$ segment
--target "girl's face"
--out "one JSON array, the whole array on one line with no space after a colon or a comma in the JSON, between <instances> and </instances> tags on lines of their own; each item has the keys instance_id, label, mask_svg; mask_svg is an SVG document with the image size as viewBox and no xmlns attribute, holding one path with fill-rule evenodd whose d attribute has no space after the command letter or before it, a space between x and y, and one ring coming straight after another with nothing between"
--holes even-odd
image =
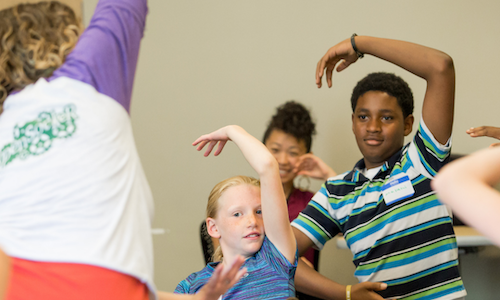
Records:
<instances>
[{"instance_id":1,"label":"girl's face","mask_svg":"<svg viewBox=\"0 0 500 300\"><path fill-rule=\"evenodd\" d=\"M228 188L221 196L218 201L219 207L216 219L209 218L208 231L213 237L218 238L224 255L224 257L233 257L237 254L247 258L259 251L262 245L265 234L261 208L260 187L243 184Z\"/></svg>"},{"instance_id":2,"label":"girl's face","mask_svg":"<svg viewBox=\"0 0 500 300\"><path fill-rule=\"evenodd\" d=\"M293 170L299 157L307 153L307 149L304 140L298 140L292 135L277 129L274 129L265 142L266 146L276 159L279 164L280 175L283 185L293 181L297 175Z\"/></svg>"}]
</instances>

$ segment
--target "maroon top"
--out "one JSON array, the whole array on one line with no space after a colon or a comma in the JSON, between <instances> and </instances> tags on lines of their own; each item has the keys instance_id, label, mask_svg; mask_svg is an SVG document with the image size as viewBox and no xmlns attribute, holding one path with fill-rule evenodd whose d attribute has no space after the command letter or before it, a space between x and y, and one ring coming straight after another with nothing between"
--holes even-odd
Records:
<instances>
[{"instance_id":1,"label":"maroon top","mask_svg":"<svg viewBox=\"0 0 500 300\"><path fill-rule=\"evenodd\" d=\"M287 200L289 218L290 222L297 218L299 214L307 205L311 199L315 195L311 192L307 191L301 191L300 189L294 188ZM312 248L303 255L307 260L314 264L315 260L315 256L317 252ZM317 266L314 267L317 269Z\"/></svg>"}]
</instances>

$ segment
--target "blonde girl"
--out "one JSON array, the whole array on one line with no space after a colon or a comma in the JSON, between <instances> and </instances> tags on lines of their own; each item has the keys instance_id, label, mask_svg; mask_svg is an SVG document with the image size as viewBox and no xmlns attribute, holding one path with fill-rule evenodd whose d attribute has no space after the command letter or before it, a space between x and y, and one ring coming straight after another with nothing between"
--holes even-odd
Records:
<instances>
[{"instance_id":1,"label":"blonde girl","mask_svg":"<svg viewBox=\"0 0 500 300\"><path fill-rule=\"evenodd\" d=\"M225 265L232 262L239 254L246 259L244 266L248 269L244 277L223 295L223 299L286 299L295 295L294 276L297 263L297 252L296 243L289 223L286 200L283 190L277 161L263 144L240 127L235 125L225 127L206 135L199 137L193 144L200 150L207 146L205 156L209 155L217 144L216 156L220 154L227 141L231 140L238 146L246 159L260 177L260 182L250 177L238 176L223 181L215 186L210 195L207 210L207 228L210 235L219 240L222 256L222 262L209 263L203 270L192 274L178 285L175 292L193 294L204 286L214 267L220 264Z\"/></svg>"}]
</instances>

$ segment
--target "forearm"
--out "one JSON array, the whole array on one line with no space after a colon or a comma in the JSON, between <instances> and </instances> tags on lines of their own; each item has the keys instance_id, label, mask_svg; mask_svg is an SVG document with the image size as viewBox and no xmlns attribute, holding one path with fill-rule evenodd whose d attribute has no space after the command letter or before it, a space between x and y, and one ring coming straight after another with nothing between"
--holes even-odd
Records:
<instances>
[{"instance_id":1,"label":"forearm","mask_svg":"<svg viewBox=\"0 0 500 300\"><path fill-rule=\"evenodd\" d=\"M10 258L0 249L0 300L3 300L5 296L7 289L9 277L11 266Z\"/></svg>"},{"instance_id":2,"label":"forearm","mask_svg":"<svg viewBox=\"0 0 500 300\"><path fill-rule=\"evenodd\" d=\"M303 261L299 260L298 266L295 277L295 284L297 291L301 292L323 299L345 299L345 287L325 277L306 265ZM295 227L292 227L294 235L296 239L299 253L299 255L303 255L314 243L305 234Z\"/></svg>"},{"instance_id":3,"label":"forearm","mask_svg":"<svg viewBox=\"0 0 500 300\"><path fill-rule=\"evenodd\" d=\"M262 143L239 126L235 125L231 125L226 127L227 136L236 144L248 162L261 178L263 176L268 176L277 172L279 177L279 170L277 162L267 148Z\"/></svg>"},{"instance_id":4,"label":"forearm","mask_svg":"<svg viewBox=\"0 0 500 300\"><path fill-rule=\"evenodd\" d=\"M438 50L413 43L404 41L364 36L357 36L354 40L359 51L363 53L372 55L397 65L405 69L414 74L427 80L437 75L444 73L454 73L453 61L450 56L443 52Z\"/></svg>"},{"instance_id":5,"label":"forearm","mask_svg":"<svg viewBox=\"0 0 500 300\"><path fill-rule=\"evenodd\" d=\"M197 294L177 294L166 292L161 291L157 291L158 299L159 300L204 300L204 298Z\"/></svg>"},{"instance_id":6,"label":"forearm","mask_svg":"<svg viewBox=\"0 0 500 300\"><path fill-rule=\"evenodd\" d=\"M298 267L296 272L295 281L296 290L303 293L317 297L323 299L342 300L346 299L346 287L331 280L325 277L308 266L303 262L299 261Z\"/></svg>"}]
</instances>

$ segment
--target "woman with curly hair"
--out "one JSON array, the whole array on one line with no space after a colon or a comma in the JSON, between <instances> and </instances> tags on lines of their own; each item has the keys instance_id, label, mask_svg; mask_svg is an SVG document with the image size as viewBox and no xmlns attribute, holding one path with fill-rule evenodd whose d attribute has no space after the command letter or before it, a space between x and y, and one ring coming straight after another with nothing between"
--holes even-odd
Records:
<instances>
[{"instance_id":1,"label":"woman with curly hair","mask_svg":"<svg viewBox=\"0 0 500 300\"><path fill-rule=\"evenodd\" d=\"M71 8L57 1L20 4L0 10L0 101L2 108L0 121L0 247L0 299L112 299L154 299L156 294L153 279L153 257L151 231L153 199L135 147L129 115L130 102L139 49L148 9L146 0L101 0L87 29L83 32L80 21ZM189 297L193 299L216 299L243 274L238 270L243 260L238 260L229 271L218 270L203 292ZM160 293L163 299L189 299L185 296Z\"/></svg>"},{"instance_id":2,"label":"woman with curly hair","mask_svg":"<svg viewBox=\"0 0 500 300\"><path fill-rule=\"evenodd\" d=\"M272 116L264 135L263 142L278 162L280 175L287 202L289 218L290 222L294 220L305 207L314 195L312 192L298 188L294 184L295 178L300 175L317 179L325 180L336 175L336 172L327 165L320 159L311 153L312 141L313 136L316 132L314 123L308 110L300 103L293 101L288 101L277 108L275 115ZM319 252L311 248L300 258L310 266L318 270ZM308 295L297 293L298 299L318 299Z\"/></svg>"}]
</instances>

